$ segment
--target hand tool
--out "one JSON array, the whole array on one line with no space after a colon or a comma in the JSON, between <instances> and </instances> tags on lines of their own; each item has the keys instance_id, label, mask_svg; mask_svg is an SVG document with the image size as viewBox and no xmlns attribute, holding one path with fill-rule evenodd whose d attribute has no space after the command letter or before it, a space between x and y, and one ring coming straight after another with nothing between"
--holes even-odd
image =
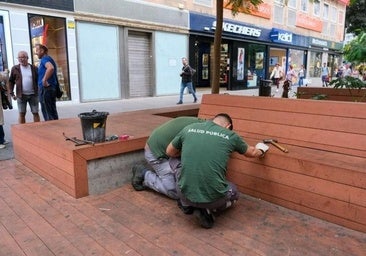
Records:
<instances>
[{"instance_id":1,"label":"hand tool","mask_svg":"<svg viewBox=\"0 0 366 256\"><path fill-rule=\"evenodd\" d=\"M278 141L274 139L265 139L264 138L263 143L269 143L276 147L282 151L286 153L290 152L288 150L288 149L278 144Z\"/></svg>"},{"instance_id":2,"label":"hand tool","mask_svg":"<svg viewBox=\"0 0 366 256\"><path fill-rule=\"evenodd\" d=\"M66 141L71 141L75 143L75 146L79 146L88 144L92 144L94 147L94 142L86 140L82 140L75 137L69 137L64 134L66 133L63 133L63 137L64 136Z\"/></svg>"}]
</instances>

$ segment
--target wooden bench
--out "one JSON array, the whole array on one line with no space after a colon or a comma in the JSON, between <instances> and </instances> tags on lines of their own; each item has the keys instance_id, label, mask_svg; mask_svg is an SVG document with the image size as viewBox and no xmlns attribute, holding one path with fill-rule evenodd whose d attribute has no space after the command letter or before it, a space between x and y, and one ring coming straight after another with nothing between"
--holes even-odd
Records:
<instances>
[{"instance_id":1,"label":"wooden bench","mask_svg":"<svg viewBox=\"0 0 366 256\"><path fill-rule=\"evenodd\" d=\"M366 89L351 89L341 88L321 87L298 87L297 90L297 98L302 99L311 99L315 97L319 97L319 95L324 96L323 100L341 101L362 102L366 102Z\"/></svg>"},{"instance_id":2,"label":"wooden bench","mask_svg":"<svg viewBox=\"0 0 366 256\"><path fill-rule=\"evenodd\" d=\"M143 150L146 141L154 128L174 117L184 115L197 116L199 104L173 107L129 112L108 115L106 125L106 135L117 135L128 134L130 138L122 141L118 140L90 145L76 146L73 142L64 140L63 132L69 137L83 138L82 133L81 123L79 118L62 119L54 121L16 125L11 126L14 155L16 159L67 193L76 198L84 197L90 194L100 194L121 186L130 180L132 166L138 161L144 161Z\"/></svg>"},{"instance_id":3,"label":"wooden bench","mask_svg":"<svg viewBox=\"0 0 366 256\"><path fill-rule=\"evenodd\" d=\"M366 104L362 103L289 99L212 94L203 96L198 117L211 118L218 113L223 112L228 113L233 118L234 128L249 144L253 145L265 139L277 139L280 144L288 148L289 153L285 153L272 146L264 159L251 159L235 153L229 161L228 172L228 178L236 184L241 192L295 210L359 231L366 232Z\"/></svg>"}]
</instances>

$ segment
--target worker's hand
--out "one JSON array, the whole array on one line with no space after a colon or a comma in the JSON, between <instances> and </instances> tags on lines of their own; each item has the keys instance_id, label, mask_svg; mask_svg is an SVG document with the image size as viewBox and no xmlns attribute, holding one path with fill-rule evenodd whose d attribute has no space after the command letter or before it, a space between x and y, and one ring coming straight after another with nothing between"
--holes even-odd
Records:
<instances>
[{"instance_id":1,"label":"worker's hand","mask_svg":"<svg viewBox=\"0 0 366 256\"><path fill-rule=\"evenodd\" d=\"M269 148L270 147L265 144L261 142L259 143L257 143L255 147L257 149L261 151L262 151L262 158L268 150Z\"/></svg>"}]
</instances>

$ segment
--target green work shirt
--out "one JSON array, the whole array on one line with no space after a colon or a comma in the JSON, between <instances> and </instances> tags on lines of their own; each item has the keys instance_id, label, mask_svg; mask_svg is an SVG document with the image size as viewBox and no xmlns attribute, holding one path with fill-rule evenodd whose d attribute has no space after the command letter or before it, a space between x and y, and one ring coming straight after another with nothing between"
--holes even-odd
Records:
<instances>
[{"instance_id":1,"label":"green work shirt","mask_svg":"<svg viewBox=\"0 0 366 256\"><path fill-rule=\"evenodd\" d=\"M147 141L147 143L154 156L158 159L161 158L168 158L166 154L166 149L168 145L177 134L186 126L190 124L205 121L196 117L185 116L183 117L178 117L171 120L154 129Z\"/></svg>"},{"instance_id":2,"label":"green work shirt","mask_svg":"<svg viewBox=\"0 0 366 256\"><path fill-rule=\"evenodd\" d=\"M248 145L241 137L234 132L218 125L211 121L206 122L193 124L187 126L173 139L172 143L174 147L181 150L181 156L182 168L178 183L182 192L186 198L195 203L209 203L225 196L228 190L228 183L226 179L226 169L231 153L235 151L243 155L247 151Z\"/></svg>"}]
</instances>

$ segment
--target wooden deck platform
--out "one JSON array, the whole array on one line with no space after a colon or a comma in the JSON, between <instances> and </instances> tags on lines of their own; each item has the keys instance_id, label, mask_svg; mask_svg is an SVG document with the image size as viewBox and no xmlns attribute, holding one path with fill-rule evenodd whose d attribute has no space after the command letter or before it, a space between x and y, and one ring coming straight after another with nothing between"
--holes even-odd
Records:
<instances>
[{"instance_id":1,"label":"wooden deck platform","mask_svg":"<svg viewBox=\"0 0 366 256\"><path fill-rule=\"evenodd\" d=\"M122 185L125 181L130 179L130 170L135 163L144 159L142 152L147 139L153 129L173 117L181 115L190 115L197 116L199 104L188 105L165 108L126 112L108 115L106 123L106 135L130 135L129 139L122 141L118 140L90 145L76 146L73 142L64 140L63 132L69 137L83 138L80 118L73 118L37 123L30 123L12 126L12 136L15 158L19 161L69 194L77 198L105 191Z\"/></svg>"},{"instance_id":2,"label":"wooden deck platform","mask_svg":"<svg viewBox=\"0 0 366 256\"><path fill-rule=\"evenodd\" d=\"M287 256L361 256L366 255L366 234L349 229L254 198L242 195L236 206L216 218L215 228L208 230L200 228L191 216L181 213L174 201L151 191L136 192L129 184L102 195L89 196L76 199L61 190L19 162L14 160L1 161L0 168L0 256L21 255L33 256L64 255L160 255L206 255Z\"/></svg>"}]
</instances>

